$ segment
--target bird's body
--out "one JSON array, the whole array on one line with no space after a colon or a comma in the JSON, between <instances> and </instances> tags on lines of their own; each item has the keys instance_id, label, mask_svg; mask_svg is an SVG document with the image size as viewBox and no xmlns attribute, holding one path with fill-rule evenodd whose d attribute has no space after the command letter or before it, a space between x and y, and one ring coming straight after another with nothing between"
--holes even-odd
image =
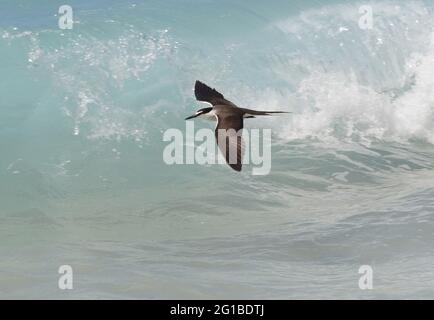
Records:
<instances>
[{"instance_id":1,"label":"bird's body","mask_svg":"<svg viewBox=\"0 0 434 320\"><path fill-rule=\"evenodd\" d=\"M278 113L287 113L282 111L260 111L243 108L237 106L228 100L226 100L222 94L199 81L195 82L195 96L198 101L210 103L213 107L203 108L198 110L195 115L186 118L186 120L198 117L209 120L216 120L217 122L215 133L218 146L225 157L226 161L231 168L237 171L241 171L242 166L243 144L241 135L245 118L255 118L256 116L267 115Z\"/></svg>"}]
</instances>

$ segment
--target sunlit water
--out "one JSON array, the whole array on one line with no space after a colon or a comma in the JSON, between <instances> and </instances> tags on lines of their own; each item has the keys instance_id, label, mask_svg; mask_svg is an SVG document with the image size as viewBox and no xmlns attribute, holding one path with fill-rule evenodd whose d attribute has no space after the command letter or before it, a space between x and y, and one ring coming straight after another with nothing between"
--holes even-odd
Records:
<instances>
[{"instance_id":1,"label":"sunlit water","mask_svg":"<svg viewBox=\"0 0 434 320\"><path fill-rule=\"evenodd\" d=\"M68 1L75 12L73 30L58 29L57 1L4 1L0 5L0 214L0 298L278 298L434 298L434 3L427 1L332 2L328 1L171 1ZM227 166L167 165L163 162L163 132L170 127L185 130L185 118L201 106L195 101L192 88L196 78L217 88L238 105L260 109L293 111L290 116L248 120L247 127L273 129L271 174L254 177L248 164L241 173L232 172ZM58 288L58 267L67 264L74 270L74 290L63 291ZM359 290L359 266L371 265L373 272L373 290ZM359 28L360 5L371 5L374 13L373 28L366 30ZM212 124L196 121L196 128L212 128Z\"/></svg>"}]
</instances>

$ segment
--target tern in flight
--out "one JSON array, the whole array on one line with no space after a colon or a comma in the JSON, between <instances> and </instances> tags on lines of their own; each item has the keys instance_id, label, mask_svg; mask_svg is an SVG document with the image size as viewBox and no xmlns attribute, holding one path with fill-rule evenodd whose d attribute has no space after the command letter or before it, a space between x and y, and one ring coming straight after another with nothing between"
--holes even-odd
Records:
<instances>
[{"instance_id":1,"label":"tern in flight","mask_svg":"<svg viewBox=\"0 0 434 320\"><path fill-rule=\"evenodd\" d=\"M225 98L222 94L199 81L196 81L194 90L195 96L198 101L210 103L213 107L201 108L193 115L184 119L186 120L198 117L209 120L216 120L217 124L215 130L215 135L217 143L229 166L236 171L241 171L242 167L243 143L241 135L243 127L243 122L245 118L254 118L257 116L266 116L279 113L290 113L282 111L258 111L239 107ZM233 155L236 151L236 157Z\"/></svg>"}]
</instances>

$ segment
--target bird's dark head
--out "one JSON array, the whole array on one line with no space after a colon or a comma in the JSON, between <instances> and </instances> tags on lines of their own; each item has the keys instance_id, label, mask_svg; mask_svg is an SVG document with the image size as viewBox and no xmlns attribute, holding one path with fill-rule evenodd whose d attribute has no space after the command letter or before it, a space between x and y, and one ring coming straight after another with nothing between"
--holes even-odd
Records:
<instances>
[{"instance_id":1,"label":"bird's dark head","mask_svg":"<svg viewBox=\"0 0 434 320\"><path fill-rule=\"evenodd\" d=\"M195 114L184 119L186 120L202 116L203 115L205 115L209 113L212 109L212 107L206 107L208 108L204 108L197 110Z\"/></svg>"}]
</instances>

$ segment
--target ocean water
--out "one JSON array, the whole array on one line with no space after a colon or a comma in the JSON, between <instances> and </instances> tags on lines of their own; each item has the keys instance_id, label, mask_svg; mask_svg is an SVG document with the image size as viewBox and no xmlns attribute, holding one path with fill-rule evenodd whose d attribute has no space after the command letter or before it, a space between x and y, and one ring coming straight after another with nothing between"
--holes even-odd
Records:
<instances>
[{"instance_id":1,"label":"ocean water","mask_svg":"<svg viewBox=\"0 0 434 320\"><path fill-rule=\"evenodd\" d=\"M305 299L379 299L434 298L434 1L281 1L201 0L67 1L73 10L73 29L61 30L58 25L60 1L1 0L0 13L0 298L47 299L203 299ZM169 128L185 129L184 118L202 106L194 99L192 87L196 78L212 86L238 105L256 109L293 111L290 116L248 120L247 127L272 129L272 163L270 175L254 176L248 164L240 174L223 165L167 165L163 160L163 133ZM60 265L70 265L73 270L73 290L60 290L58 285ZM373 289L359 289L359 269L363 264L372 267ZM360 6L369 5L373 13L372 29L359 28ZM196 128L213 128L211 123L195 121Z\"/></svg>"}]
</instances>

